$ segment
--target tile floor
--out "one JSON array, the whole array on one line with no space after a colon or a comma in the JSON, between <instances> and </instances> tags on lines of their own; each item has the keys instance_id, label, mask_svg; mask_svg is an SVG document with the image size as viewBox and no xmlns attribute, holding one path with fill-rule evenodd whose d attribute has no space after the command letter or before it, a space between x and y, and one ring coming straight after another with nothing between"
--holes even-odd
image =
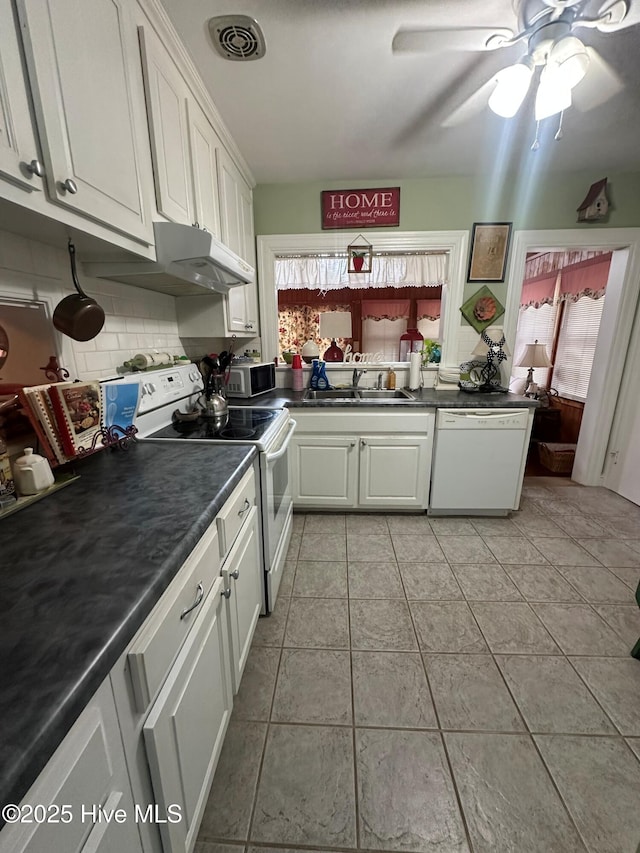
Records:
<instances>
[{"instance_id":1,"label":"tile floor","mask_svg":"<svg viewBox=\"0 0 640 853\"><path fill-rule=\"evenodd\" d=\"M575 851L640 852L640 663L628 655L640 634L640 613L633 596L640 574L640 508L604 489L584 488L555 477L526 480L521 510L508 519L428 519L426 515L296 515L288 563L275 613L259 622L196 846L196 853L235 853L290 849L520 853L571 853Z\"/></svg>"}]
</instances>

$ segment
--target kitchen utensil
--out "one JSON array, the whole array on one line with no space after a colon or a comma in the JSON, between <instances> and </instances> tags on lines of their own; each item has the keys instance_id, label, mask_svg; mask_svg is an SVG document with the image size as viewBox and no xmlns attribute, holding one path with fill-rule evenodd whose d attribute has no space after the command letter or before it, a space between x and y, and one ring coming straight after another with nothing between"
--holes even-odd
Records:
<instances>
[{"instance_id":1,"label":"kitchen utensil","mask_svg":"<svg viewBox=\"0 0 640 853\"><path fill-rule=\"evenodd\" d=\"M28 447L24 449L24 455L18 458L14 464L14 476L18 492L22 495L31 495L39 493L54 484L54 477L47 459L33 452L33 448Z\"/></svg>"},{"instance_id":2,"label":"kitchen utensil","mask_svg":"<svg viewBox=\"0 0 640 853\"><path fill-rule=\"evenodd\" d=\"M77 293L66 296L55 308L53 316L53 324L57 330L77 341L86 341L95 337L101 330L105 321L105 315L103 310L94 299L86 295L83 291L78 280L75 256L75 246L69 239L68 248L70 259L72 277Z\"/></svg>"}]
</instances>

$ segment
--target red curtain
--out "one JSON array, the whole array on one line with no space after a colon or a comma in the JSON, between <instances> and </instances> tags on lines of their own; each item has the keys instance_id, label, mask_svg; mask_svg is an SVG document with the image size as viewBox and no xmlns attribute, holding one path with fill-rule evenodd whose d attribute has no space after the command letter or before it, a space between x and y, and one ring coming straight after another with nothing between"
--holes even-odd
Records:
<instances>
[{"instance_id":1,"label":"red curtain","mask_svg":"<svg viewBox=\"0 0 640 853\"><path fill-rule=\"evenodd\" d=\"M609 272L612 253L607 253L584 261L563 269L561 274L560 295L560 300L569 300L575 302L583 296L587 296L593 299L601 298L605 293Z\"/></svg>"}]
</instances>

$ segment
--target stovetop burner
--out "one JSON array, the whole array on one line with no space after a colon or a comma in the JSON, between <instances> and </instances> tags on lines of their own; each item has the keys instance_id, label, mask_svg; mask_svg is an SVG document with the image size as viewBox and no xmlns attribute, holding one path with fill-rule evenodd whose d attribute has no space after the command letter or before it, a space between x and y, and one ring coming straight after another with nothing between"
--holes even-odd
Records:
<instances>
[{"instance_id":1,"label":"stovetop burner","mask_svg":"<svg viewBox=\"0 0 640 853\"><path fill-rule=\"evenodd\" d=\"M228 421L218 429L213 420L201 417L194 421L175 421L147 437L154 439L176 439L234 441L258 441L269 428L273 419L277 417L280 410L256 409L241 407L229 408Z\"/></svg>"},{"instance_id":2,"label":"stovetop burner","mask_svg":"<svg viewBox=\"0 0 640 853\"><path fill-rule=\"evenodd\" d=\"M256 430L230 425L223 428L219 431L219 437L226 439L247 439L252 438L256 435Z\"/></svg>"}]
</instances>

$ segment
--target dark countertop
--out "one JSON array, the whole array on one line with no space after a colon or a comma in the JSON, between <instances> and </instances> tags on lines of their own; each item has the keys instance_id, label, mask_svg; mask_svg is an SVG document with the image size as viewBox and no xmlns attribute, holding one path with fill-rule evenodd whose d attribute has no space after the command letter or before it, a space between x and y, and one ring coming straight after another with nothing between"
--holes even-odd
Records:
<instances>
[{"instance_id":1,"label":"dark countertop","mask_svg":"<svg viewBox=\"0 0 640 853\"><path fill-rule=\"evenodd\" d=\"M141 442L124 451L103 451L75 465L79 480L0 521L0 608L2 629L0 711L0 805L19 802L98 688L256 456L254 446L186 444L168 446Z\"/></svg>"},{"instance_id":2,"label":"dark countertop","mask_svg":"<svg viewBox=\"0 0 640 853\"><path fill-rule=\"evenodd\" d=\"M437 390L430 388L411 392L415 397L414 401L400 398L384 400L369 404L369 408L390 407L415 408L536 408L540 405L537 400L509 393L468 393L457 389L447 390ZM279 388L248 400L235 398L229 400L230 405L300 408L367 408L367 403L355 400L304 400L305 392Z\"/></svg>"}]
</instances>

